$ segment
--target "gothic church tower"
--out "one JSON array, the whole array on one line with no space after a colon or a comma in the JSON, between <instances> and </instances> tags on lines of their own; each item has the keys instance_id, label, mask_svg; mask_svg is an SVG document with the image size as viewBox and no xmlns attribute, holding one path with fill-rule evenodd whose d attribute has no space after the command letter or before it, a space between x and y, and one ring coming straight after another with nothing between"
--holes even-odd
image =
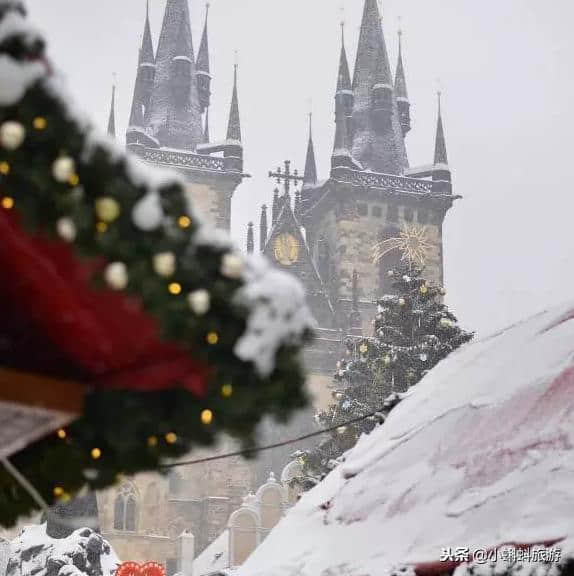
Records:
<instances>
[{"instance_id":1,"label":"gothic church tower","mask_svg":"<svg viewBox=\"0 0 574 576\"><path fill-rule=\"evenodd\" d=\"M154 50L148 12L145 22L129 124L126 136L127 148L149 164L172 167L180 171L190 183L190 193L198 209L220 229L229 230L231 218L231 197L243 178L243 150L241 139L236 67L227 138L219 142L210 142L209 127L209 114L212 78L210 68L207 9L202 37L196 60L194 49L188 0L168 0L156 52Z\"/></svg>"}]
</instances>

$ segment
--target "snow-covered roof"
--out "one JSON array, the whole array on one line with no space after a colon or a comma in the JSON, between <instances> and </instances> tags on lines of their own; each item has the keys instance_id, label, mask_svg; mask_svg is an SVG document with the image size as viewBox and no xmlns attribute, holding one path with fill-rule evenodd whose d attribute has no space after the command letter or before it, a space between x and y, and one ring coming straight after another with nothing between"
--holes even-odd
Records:
<instances>
[{"instance_id":1,"label":"snow-covered roof","mask_svg":"<svg viewBox=\"0 0 574 576\"><path fill-rule=\"evenodd\" d=\"M205 576L229 568L229 531L227 529L222 532L220 536L213 541L193 562L193 576Z\"/></svg>"},{"instance_id":2,"label":"snow-covered roof","mask_svg":"<svg viewBox=\"0 0 574 576\"><path fill-rule=\"evenodd\" d=\"M391 413L385 424L367 436L363 436L344 462L314 489L306 494L240 569L240 576L384 575L398 564L423 564L437 562L444 547L494 548L504 543L534 544L574 538L574 306L572 302L462 348L432 370Z\"/></svg>"}]
</instances>

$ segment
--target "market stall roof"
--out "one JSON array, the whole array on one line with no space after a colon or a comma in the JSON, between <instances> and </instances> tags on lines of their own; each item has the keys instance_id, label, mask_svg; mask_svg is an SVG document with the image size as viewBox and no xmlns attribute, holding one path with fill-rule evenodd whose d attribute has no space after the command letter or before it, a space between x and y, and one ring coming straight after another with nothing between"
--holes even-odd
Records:
<instances>
[{"instance_id":1,"label":"market stall roof","mask_svg":"<svg viewBox=\"0 0 574 576\"><path fill-rule=\"evenodd\" d=\"M313 490L307 493L240 569L241 576L383 575L399 564L408 564L439 573L447 570L439 561L444 548L466 547L472 550L496 547L505 543L526 544L573 542L574 529L574 301L460 349L430 372L391 413L385 424L361 440L338 468Z\"/></svg>"}]
</instances>

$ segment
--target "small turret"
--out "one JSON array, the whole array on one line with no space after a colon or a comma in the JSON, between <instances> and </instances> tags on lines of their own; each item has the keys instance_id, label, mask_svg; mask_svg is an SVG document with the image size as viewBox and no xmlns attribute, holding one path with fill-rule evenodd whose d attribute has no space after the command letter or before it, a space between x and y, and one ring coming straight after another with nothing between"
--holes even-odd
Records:
<instances>
[{"instance_id":1,"label":"small turret","mask_svg":"<svg viewBox=\"0 0 574 576\"><path fill-rule=\"evenodd\" d=\"M146 16L142 44L139 51L138 65L128 129L126 136L126 142L128 147L149 143L145 134L145 125L154 86L156 68L149 16L149 1L146 10Z\"/></svg>"},{"instance_id":2,"label":"small turret","mask_svg":"<svg viewBox=\"0 0 574 576\"><path fill-rule=\"evenodd\" d=\"M315 185L317 182L317 171L312 130L312 112L309 115L309 134L304 175L303 184L303 188Z\"/></svg>"},{"instance_id":3,"label":"small turret","mask_svg":"<svg viewBox=\"0 0 574 576\"><path fill-rule=\"evenodd\" d=\"M267 206L263 205L261 209L260 228L260 251L264 252L267 240L268 233L267 210Z\"/></svg>"},{"instance_id":4,"label":"small turret","mask_svg":"<svg viewBox=\"0 0 574 576\"><path fill-rule=\"evenodd\" d=\"M112 92L110 112L108 122L108 126L107 131L108 135L115 139L116 135L115 112L115 83L112 87Z\"/></svg>"},{"instance_id":5,"label":"small turret","mask_svg":"<svg viewBox=\"0 0 574 576\"><path fill-rule=\"evenodd\" d=\"M451 174L448 162L445 134L444 131L441 106L441 93L439 90L438 95L438 115L433 168L432 178L435 183L433 188L435 192L447 193L451 193Z\"/></svg>"},{"instance_id":6,"label":"small turret","mask_svg":"<svg viewBox=\"0 0 574 576\"><path fill-rule=\"evenodd\" d=\"M230 109L227 132L227 147L224 155L233 157L242 158L243 154L241 128L239 108L238 89L238 65L236 61L234 68L234 80L232 98Z\"/></svg>"},{"instance_id":7,"label":"small turret","mask_svg":"<svg viewBox=\"0 0 574 576\"><path fill-rule=\"evenodd\" d=\"M280 209L280 205L279 192L278 188L275 188L274 191L272 207L272 225L274 225L279 215Z\"/></svg>"},{"instance_id":8,"label":"small turret","mask_svg":"<svg viewBox=\"0 0 574 576\"><path fill-rule=\"evenodd\" d=\"M254 227L253 222L249 222L248 226L247 241L247 253L250 254L254 253Z\"/></svg>"},{"instance_id":9,"label":"small turret","mask_svg":"<svg viewBox=\"0 0 574 576\"><path fill-rule=\"evenodd\" d=\"M399 31L399 49L397 67L395 77L395 95L396 95L400 121L403 137L411 130L410 104L408 94L402 54L402 31Z\"/></svg>"},{"instance_id":10,"label":"small turret","mask_svg":"<svg viewBox=\"0 0 574 576\"><path fill-rule=\"evenodd\" d=\"M209 2L206 5L206 12L204 28L196 64L196 71L198 90L198 94L201 112L202 114L207 110L210 105L211 87L210 60L209 55L208 32L208 24Z\"/></svg>"}]
</instances>

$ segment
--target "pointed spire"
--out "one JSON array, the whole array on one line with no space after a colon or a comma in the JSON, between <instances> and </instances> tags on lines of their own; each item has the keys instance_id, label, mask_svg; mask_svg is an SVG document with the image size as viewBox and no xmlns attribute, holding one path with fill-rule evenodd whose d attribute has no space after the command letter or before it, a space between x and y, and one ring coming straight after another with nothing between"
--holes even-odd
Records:
<instances>
[{"instance_id":1,"label":"pointed spire","mask_svg":"<svg viewBox=\"0 0 574 576\"><path fill-rule=\"evenodd\" d=\"M377 0L365 0L356 59L353 81L354 102L352 132L352 156L366 169L381 173L394 174L402 174L408 165L404 140L400 124L391 71Z\"/></svg>"},{"instance_id":2,"label":"pointed spire","mask_svg":"<svg viewBox=\"0 0 574 576\"><path fill-rule=\"evenodd\" d=\"M209 74L210 72L209 46L208 41L208 17L210 4L207 1L206 6L206 10L204 27L197 59L197 63L196 67L198 72L203 72Z\"/></svg>"},{"instance_id":3,"label":"pointed spire","mask_svg":"<svg viewBox=\"0 0 574 576\"><path fill-rule=\"evenodd\" d=\"M247 253L252 254L254 251L254 227L253 222L249 222L248 226L247 241Z\"/></svg>"},{"instance_id":4,"label":"pointed spire","mask_svg":"<svg viewBox=\"0 0 574 576\"><path fill-rule=\"evenodd\" d=\"M142 42L142 47L141 47L139 64L154 64L155 62L153 45L149 15L149 0L147 0L146 5L146 18L144 26L144 32Z\"/></svg>"},{"instance_id":5,"label":"pointed spire","mask_svg":"<svg viewBox=\"0 0 574 576\"><path fill-rule=\"evenodd\" d=\"M411 130L410 106L404 69L402 51L402 30L399 30L398 36L399 40L399 46L397 66L395 77L395 93L397 100L400 121L403 137Z\"/></svg>"},{"instance_id":6,"label":"pointed spire","mask_svg":"<svg viewBox=\"0 0 574 576\"><path fill-rule=\"evenodd\" d=\"M157 51L155 82L150 104L149 114L146 114L146 124L150 128L151 134L161 146L193 151L203 138L203 131L198 93L193 44L188 0L167 0Z\"/></svg>"},{"instance_id":7,"label":"pointed spire","mask_svg":"<svg viewBox=\"0 0 574 576\"><path fill-rule=\"evenodd\" d=\"M264 252L267 240L268 231L267 210L267 206L263 205L261 209L260 228L260 251Z\"/></svg>"},{"instance_id":8,"label":"pointed spire","mask_svg":"<svg viewBox=\"0 0 574 576\"><path fill-rule=\"evenodd\" d=\"M437 94L438 98L438 116L435 146L434 164L439 165L448 166L448 161L445 136L442 117L441 104L441 93L440 90Z\"/></svg>"},{"instance_id":9,"label":"pointed spire","mask_svg":"<svg viewBox=\"0 0 574 576\"><path fill-rule=\"evenodd\" d=\"M107 131L108 135L114 138L116 137L115 112L115 93L116 87L114 82L112 89L111 104Z\"/></svg>"},{"instance_id":10,"label":"pointed spire","mask_svg":"<svg viewBox=\"0 0 574 576\"><path fill-rule=\"evenodd\" d=\"M295 195L294 214L297 219L301 218L302 208L302 201L301 192L300 190L296 190Z\"/></svg>"},{"instance_id":11,"label":"pointed spire","mask_svg":"<svg viewBox=\"0 0 574 576\"><path fill-rule=\"evenodd\" d=\"M210 61L209 54L208 31L208 17L210 4L207 1L206 6L205 22L196 64L198 80L198 91L201 109L202 112L209 107L210 103L211 89Z\"/></svg>"},{"instance_id":12,"label":"pointed spire","mask_svg":"<svg viewBox=\"0 0 574 576\"><path fill-rule=\"evenodd\" d=\"M238 63L236 62L234 66L234 81L232 99L230 110L227 133L227 140L229 140L241 142L241 131L238 96L237 81Z\"/></svg>"},{"instance_id":13,"label":"pointed spire","mask_svg":"<svg viewBox=\"0 0 574 576\"><path fill-rule=\"evenodd\" d=\"M138 68L135 84L129 123L129 129L138 128L143 128L145 121L145 113L148 107L153 87L155 75L155 61L153 44L149 16L149 0L146 5L146 15L141 46L139 50ZM132 140L128 138L128 143Z\"/></svg>"},{"instance_id":14,"label":"pointed spire","mask_svg":"<svg viewBox=\"0 0 574 576\"><path fill-rule=\"evenodd\" d=\"M275 188L274 191L272 207L272 224L274 225L279 215L280 209L280 205L279 192L278 188Z\"/></svg>"},{"instance_id":15,"label":"pointed spire","mask_svg":"<svg viewBox=\"0 0 574 576\"><path fill-rule=\"evenodd\" d=\"M339 93L352 90L347 54L346 54L344 30L345 23L341 21L341 47L337 87L337 93Z\"/></svg>"},{"instance_id":16,"label":"pointed spire","mask_svg":"<svg viewBox=\"0 0 574 576\"><path fill-rule=\"evenodd\" d=\"M397 67L395 77L395 93L398 99L403 98L408 101L408 93L404 68L402 50L402 30L399 30L398 35L399 41L399 45Z\"/></svg>"},{"instance_id":17,"label":"pointed spire","mask_svg":"<svg viewBox=\"0 0 574 576\"><path fill-rule=\"evenodd\" d=\"M307 150L304 174L303 187L315 185L317 182L317 171L313 139L312 130L312 111L309 114L309 133Z\"/></svg>"}]
</instances>

